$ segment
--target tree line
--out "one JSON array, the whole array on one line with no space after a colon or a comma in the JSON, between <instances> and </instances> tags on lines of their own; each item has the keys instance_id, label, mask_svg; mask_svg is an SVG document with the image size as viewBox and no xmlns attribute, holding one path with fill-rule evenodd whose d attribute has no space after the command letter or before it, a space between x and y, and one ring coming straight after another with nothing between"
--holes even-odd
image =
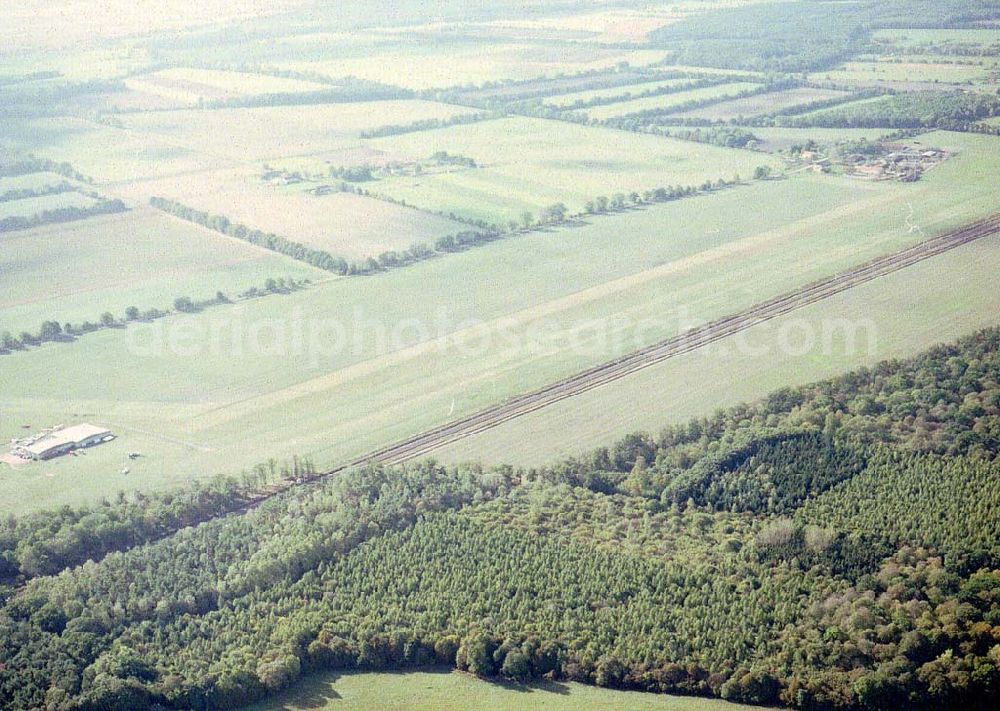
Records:
<instances>
[{"instance_id":1,"label":"tree line","mask_svg":"<svg viewBox=\"0 0 1000 711\"><path fill-rule=\"evenodd\" d=\"M0 86L7 86L27 82L58 78L61 74L57 71L51 70L45 70L43 71L37 71L24 74L14 75L6 75L0 76Z\"/></svg>"},{"instance_id":2,"label":"tree line","mask_svg":"<svg viewBox=\"0 0 1000 711\"><path fill-rule=\"evenodd\" d=\"M748 129L737 127L694 127L690 128L673 126L666 127L656 126L649 126L645 132L686 140L724 147L733 148L748 148L751 144L759 141L758 137Z\"/></svg>"},{"instance_id":3,"label":"tree line","mask_svg":"<svg viewBox=\"0 0 1000 711\"><path fill-rule=\"evenodd\" d=\"M130 306L125 309L122 318L109 311L103 312L96 322L85 320L77 324L69 322L61 323L57 320L44 320L37 332L22 331L16 336L9 331L0 332L0 355L5 355L50 342L70 342L83 335L104 329L125 327L135 322L149 322L169 315L172 310L156 308L141 310L136 306ZM252 286L238 294L239 299L250 299L272 294L286 294L307 287L309 280L298 280L292 277L270 278L265 280L263 287ZM196 313L208 307L233 303L223 291L217 291L213 298L195 299L188 296L177 296L172 303L174 313Z\"/></svg>"},{"instance_id":4,"label":"tree line","mask_svg":"<svg viewBox=\"0 0 1000 711\"><path fill-rule=\"evenodd\" d=\"M197 210L175 201L159 197L154 197L149 201L152 206L179 217L222 233L266 248L342 276L367 275L411 264L434 256L439 252L446 252L497 239L501 236L499 232L488 229L481 231L462 231L437 239L433 246L417 243L404 250L388 250L376 256L349 262L344 258L334 256L324 250L314 249L280 236L253 229L238 223L232 223L226 217Z\"/></svg>"},{"instance_id":5,"label":"tree line","mask_svg":"<svg viewBox=\"0 0 1000 711\"><path fill-rule=\"evenodd\" d=\"M33 188L25 188L8 190L0 194L0 202L2 202L62 193L75 190L74 186L64 180L60 182Z\"/></svg>"},{"instance_id":6,"label":"tree line","mask_svg":"<svg viewBox=\"0 0 1000 711\"><path fill-rule=\"evenodd\" d=\"M3 103L0 107L0 115L26 117L50 115L60 109L60 103L78 96L99 93L110 93L124 90L124 84L119 80L94 79L82 81L58 81L24 85L14 84L3 87Z\"/></svg>"},{"instance_id":7,"label":"tree line","mask_svg":"<svg viewBox=\"0 0 1000 711\"><path fill-rule=\"evenodd\" d=\"M615 95L596 96L589 99L578 99L570 104L561 104L556 107L563 111L574 111L604 105L618 103L637 99L683 92L706 87L728 83L735 81L753 81L754 77L711 76L695 75L699 77L682 84L675 84L641 90L635 93L628 91ZM519 110L522 105L518 104L515 110Z\"/></svg>"},{"instance_id":8,"label":"tree line","mask_svg":"<svg viewBox=\"0 0 1000 711\"><path fill-rule=\"evenodd\" d=\"M93 183L92 178L82 174L67 162L58 162L48 159L41 158L28 154L28 155L0 160L0 177L12 177L41 172L51 172L83 183Z\"/></svg>"},{"instance_id":9,"label":"tree line","mask_svg":"<svg viewBox=\"0 0 1000 711\"><path fill-rule=\"evenodd\" d=\"M412 92L408 90L381 84L369 83L358 85L350 83L348 85L313 91L285 92L277 92L204 100L199 97L198 108L211 109L250 108L277 106L306 105L392 100L411 98Z\"/></svg>"},{"instance_id":10,"label":"tree line","mask_svg":"<svg viewBox=\"0 0 1000 711\"><path fill-rule=\"evenodd\" d=\"M597 215L669 201L725 188L741 182L738 175L731 180L721 178L715 181L709 180L698 186L668 186L627 194L621 193L610 196L598 196L586 203L584 211L574 214L561 202L546 206L536 213L524 211L517 220L511 220L505 225L489 223L483 220L464 220L473 228L436 238L432 244L416 243L403 250L388 250L378 255L351 262L322 250L313 249L283 237L231 222L225 217L198 210L169 199L154 197L149 201L152 206L186 220L269 249L343 276L366 275L410 265L435 256L463 250L498 240L508 235L544 228L589 215ZM378 194L344 183L346 191L411 207L387 195ZM460 216L441 211L436 214L463 222Z\"/></svg>"},{"instance_id":11,"label":"tree line","mask_svg":"<svg viewBox=\"0 0 1000 711\"><path fill-rule=\"evenodd\" d=\"M476 113L461 113L449 118L432 118L419 120L404 124L392 124L380 126L372 129L361 131L358 136L363 139L368 139L436 129L457 125L465 125L498 118L503 114L490 111L483 111Z\"/></svg>"},{"instance_id":12,"label":"tree line","mask_svg":"<svg viewBox=\"0 0 1000 711\"><path fill-rule=\"evenodd\" d=\"M779 91L797 86L798 82L794 80L783 80L756 86L720 96L708 97L701 99L692 99L672 106L647 109L607 119L601 123L612 127L630 129L638 125L651 122L676 113L680 113L726 101L734 100Z\"/></svg>"},{"instance_id":13,"label":"tree line","mask_svg":"<svg viewBox=\"0 0 1000 711\"><path fill-rule=\"evenodd\" d=\"M0 233L29 229L43 225L60 223L78 220L102 214L112 214L127 211L126 205L120 199L102 199L87 207L79 207L75 206L47 209L29 216L10 216L0 219Z\"/></svg>"}]
</instances>

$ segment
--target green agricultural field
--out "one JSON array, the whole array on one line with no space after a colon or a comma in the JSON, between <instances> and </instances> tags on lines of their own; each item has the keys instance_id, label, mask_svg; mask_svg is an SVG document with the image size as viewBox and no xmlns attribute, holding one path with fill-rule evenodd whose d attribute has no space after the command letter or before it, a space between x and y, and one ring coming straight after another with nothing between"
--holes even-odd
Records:
<instances>
[{"instance_id":1,"label":"green agricultural field","mask_svg":"<svg viewBox=\"0 0 1000 711\"><path fill-rule=\"evenodd\" d=\"M279 68L321 73L332 78L352 76L418 90L480 84L493 81L522 80L615 67L623 61L638 67L662 61L666 53L660 50L603 48L584 45L537 43L462 41L416 43L408 42L389 43L386 35L376 39L374 44L366 44L365 38L357 39L347 54L330 58L322 57L330 54L331 36L295 38L295 54L312 53L319 55L316 60L302 61L297 59L275 63ZM379 61L372 61L372 54L377 51Z\"/></svg>"},{"instance_id":2,"label":"green agricultural field","mask_svg":"<svg viewBox=\"0 0 1000 711\"><path fill-rule=\"evenodd\" d=\"M693 80L689 77L676 78L632 84L607 88L568 93L555 96L545 99L545 104L559 108L568 108L577 102L587 102L597 99L602 99L618 97L627 94L636 95L644 92L670 88L690 84Z\"/></svg>"},{"instance_id":3,"label":"green agricultural field","mask_svg":"<svg viewBox=\"0 0 1000 711\"><path fill-rule=\"evenodd\" d=\"M383 124L403 124L426 119L445 119L474 110L427 101L383 101L305 106L284 106L243 109L168 111L127 114L117 117L120 127L73 118L40 118L9 121L0 140L0 148L15 148L58 161L67 161L99 182L127 183L153 178L184 175L196 190L201 189L196 173L302 154L316 155L358 145L358 132Z\"/></svg>"},{"instance_id":4,"label":"green agricultural field","mask_svg":"<svg viewBox=\"0 0 1000 711\"><path fill-rule=\"evenodd\" d=\"M711 99L722 100L733 97L742 91L753 89L760 85L747 82L734 82L660 96L649 97L623 102L594 107L586 110L587 116L593 120L601 121L650 110L666 110L686 103L690 101L699 101Z\"/></svg>"},{"instance_id":5,"label":"green agricultural field","mask_svg":"<svg viewBox=\"0 0 1000 711\"><path fill-rule=\"evenodd\" d=\"M749 130L762 141L761 149L768 151L784 150L796 144L801 145L811 139L820 144L830 144L847 141L854 141L863 139L873 141L888 133L889 129L877 128L870 129L836 128L796 128L774 127L754 127Z\"/></svg>"},{"instance_id":6,"label":"green agricultural field","mask_svg":"<svg viewBox=\"0 0 1000 711\"><path fill-rule=\"evenodd\" d=\"M172 199L197 209L225 216L231 221L284 236L288 239L350 259L363 259L390 250L403 250L416 242L433 243L436 238L469 229L466 225L440 216L369 197L337 192L320 196L309 193L316 183L301 183L285 186L262 181L260 167L205 172L194 177L187 175L141 182L121 187L118 191L141 204L154 195Z\"/></svg>"},{"instance_id":7,"label":"green agricultural field","mask_svg":"<svg viewBox=\"0 0 1000 711\"><path fill-rule=\"evenodd\" d=\"M716 121L774 113L813 102L841 99L851 95L847 92L823 89L796 88L788 90L757 95L723 102L700 108L673 114L677 118L703 118Z\"/></svg>"},{"instance_id":8,"label":"green agricultural field","mask_svg":"<svg viewBox=\"0 0 1000 711\"><path fill-rule=\"evenodd\" d=\"M886 97L882 95L855 100L857 101L848 102L831 107L824 108L799 114L800 117L812 117L821 115L828 112L835 112L845 110L850 107L856 107L868 103L872 103L886 101ZM884 131L888 129L878 129Z\"/></svg>"},{"instance_id":9,"label":"green agricultural field","mask_svg":"<svg viewBox=\"0 0 1000 711\"><path fill-rule=\"evenodd\" d=\"M815 304L694 353L682 355L594 391L584 393L434 452L441 461L480 461L535 465L609 444L628 433L643 430L654 432L668 424L675 424L742 402L760 398L772 391L830 377L886 358L907 357L931 346L995 324L1000 307L1000 296L995 287L995 275L1000 268L1000 237L995 236L939 256Z\"/></svg>"},{"instance_id":10,"label":"green agricultural field","mask_svg":"<svg viewBox=\"0 0 1000 711\"><path fill-rule=\"evenodd\" d=\"M145 208L120 214L93 217L69 223L44 226L0 235L0 264L5 265L4 288L0 295L0 331L36 330L43 320L78 323L84 320L96 321L107 310L119 316L132 304L143 310L151 308L168 309L178 295L207 300L220 290L232 295L251 286L262 286L268 276L318 280L330 278L328 273Z\"/></svg>"},{"instance_id":11,"label":"green agricultural field","mask_svg":"<svg viewBox=\"0 0 1000 711\"><path fill-rule=\"evenodd\" d=\"M293 295L265 298L192 316L169 317L152 326L100 332L78 340L0 358L4 387L0 437L17 437L26 423L35 427L84 420L111 426L120 438L85 454L0 472L0 506L31 508L89 499L125 488L161 488L218 471L234 472L259 462L262 452L278 458L307 453L323 466L442 423L671 334L688 325L719 316L921 238L907 226L917 223L928 235L995 211L995 196L987 177L1000 165L1000 145L994 137L941 133L920 138L924 144L965 151L912 184L867 184L830 176L797 176L592 220L588 225L520 236L376 277L335 280ZM127 477L118 474L126 451L143 452Z\"/></svg>"},{"instance_id":12,"label":"green agricultural field","mask_svg":"<svg viewBox=\"0 0 1000 711\"><path fill-rule=\"evenodd\" d=\"M507 30L514 36L532 36L523 33L535 32L543 39L554 31L572 33L578 39L587 39L600 43L643 42L650 31L675 21L691 10L687 7L680 8L669 5L663 6L652 5L639 8L583 8L576 12L561 12L556 16L497 21L483 24L483 29L494 37L499 30Z\"/></svg>"},{"instance_id":13,"label":"green agricultural field","mask_svg":"<svg viewBox=\"0 0 1000 711\"><path fill-rule=\"evenodd\" d=\"M984 84L990 74L984 67L972 65L934 63L931 57L925 62L916 63L890 62L847 62L842 69L824 71L809 75L812 81L831 81L836 83L863 86L886 82L909 83L917 82L951 84Z\"/></svg>"},{"instance_id":14,"label":"green agricultural field","mask_svg":"<svg viewBox=\"0 0 1000 711\"><path fill-rule=\"evenodd\" d=\"M252 73L189 68L166 69L154 73L129 78L125 83L129 89L191 104L196 103L200 100L209 101L270 94L284 94L325 91L332 87L326 84Z\"/></svg>"},{"instance_id":15,"label":"green agricultural field","mask_svg":"<svg viewBox=\"0 0 1000 711\"><path fill-rule=\"evenodd\" d=\"M86 208L95 204L97 200L89 196L76 192L65 192L35 197L24 198L0 202L0 219L17 216L22 217L30 217L48 210L73 207Z\"/></svg>"},{"instance_id":16,"label":"green agricultural field","mask_svg":"<svg viewBox=\"0 0 1000 711\"><path fill-rule=\"evenodd\" d=\"M491 683L460 672L443 670L399 673L353 673L315 676L302 681L292 690L263 703L250 707L248 711L448 711L491 711L496 708L511 711L543 709L547 711L576 711L580 709L620 709L624 711L738 711L754 707L711 699L661 695L605 689L569 682L549 682L525 685Z\"/></svg>"},{"instance_id":17,"label":"green agricultural field","mask_svg":"<svg viewBox=\"0 0 1000 711\"><path fill-rule=\"evenodd\" d=\"M67 161L77 169L99 182L143 179L151 176L189 173L212 168L216 160L209 156L199 155L193 150L168 139L163 139L77 118L65 117L44 117L9 121L0 140L0 148L20 150L57 161Z\"/></svg>"},{"instance_id":18,"label":"green agricultural field","mask_svg":"<svg viewBox=\"0 0 1000 711\"><path fill-rule=\"evenodd\" d=\"M357 136L361 131L385 124L405 124L428 119L446 119L459 115L475 113L473 109L426 101L405 101L401 100L301 106L283 106L227 110L160 112L123 117L126 127L133 132L166 138L208 155L242 161L259 160L305 154L315 154L357 144ZM227 136L228 140L220 142L219 135Z\"/></svg>"},{"instance_id":19,"label":"green agricultural field","mask_svg":"<svg viewBox=\"0 0 1000 711\"><path fill-rule=\"evenodd\" d=\"M524 210L535 214L552 203L564 202L571 212L581 212L586 202L600 195L611 196L619 192L641 191L667 185L699 185L706 180L731 179L734 175L751 176L756 165L780 166L771 158L751 153L608 129L538 119L510 118L369 140L370 147L421 160L440 150L473 158L480 167L413 177L395 177L366 185L370 191L385 194L429 210L492 221L520 220Z\"/></svg>"}]
</instances>

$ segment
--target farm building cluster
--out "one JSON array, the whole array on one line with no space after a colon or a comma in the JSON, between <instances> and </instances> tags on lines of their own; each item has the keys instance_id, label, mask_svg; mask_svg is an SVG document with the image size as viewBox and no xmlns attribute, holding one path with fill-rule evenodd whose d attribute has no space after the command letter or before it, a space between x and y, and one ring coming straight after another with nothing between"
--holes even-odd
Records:
<instances>
[{"instance_id":1,"label":"farm building cluster","mask_svg":"<svg viewBox=\"0 0 1000 711\"><path fill-rule=\"evenodd\" d=\"M61 425L47 429L38 434L25 438L11 440L11 453L20 458L30 460L46 460L66 454L74 450L92 446L115 439L110 429L86 423L68 426Z\"/></svg>"},{"instance_id":2,"label":"farm building cluster","mask_svg":"<svg viewBox=\"0 0 1000 711\"><path fill-rule=\"evenodd\" d=\"M798 159L806 163L808 168L815 172L830 172L835 166L838 171L855 178L870 180L894 180L904 182L913 182L919 179L923 173L939 164L948 158L950 153L934 149L922 149L896 144L878 144L876 153L847 153L846 155L824 156L813 150L804 150L799 153Z\"/></svg>"},{"instance_id":3,"label":"farm building cluster","mask_svg":"<svg viewBox=\"0 0 1000 711\"><path fill-rule=\"evenodd\" d=\"M923 150L911 147L896 145L883 145L889 152L874 158L868 156L850 155L845 158L845 164L851 168L848 173L852 175L878 180L897 180L905 182L917 181L923 173L939 164L948 157L948 153L933 149Z\"/></svg>"}]
</instances>

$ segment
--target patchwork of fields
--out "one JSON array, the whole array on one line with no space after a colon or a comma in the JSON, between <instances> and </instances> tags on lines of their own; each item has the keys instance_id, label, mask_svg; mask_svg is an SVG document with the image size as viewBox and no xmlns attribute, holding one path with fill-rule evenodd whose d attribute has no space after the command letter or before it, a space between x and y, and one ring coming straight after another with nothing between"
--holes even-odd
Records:
<instances>
[{"instance_id":1,"label":"patchwork of fields","mask_svg":"<svg viewBox=\"0 0 1000 711\"><path fill-rule=\"evenodd\" d=\"M363 259L391 249L404 249L417 242L432 242L437 238L467 229L462 223L381 200L340 192L318 196L307 191L303 184L284 186L263 182L259 170L237 169L207 172L199 175L195 183L189 175L143 182L133 188L125 187L120 190L140 201L154 195L175 200L194 208L227 217L231 221L278 234L310 247L354 259Z\"/></svg>"},{"instance_id":2,"label":"patchwork of fields","mask_svg":"<svg viewBox=\"0 0 1000 711\"><path fill-rule=\"evenodd\" d=\"M508 118L482 123L373 139L369 145L393 154L420 158L442 150L474 158L479 168L412 178L391 178L374 184L371 189L423 208L493 221L519 218L524 210L535 212L555 202L564 202L571 212L581 212L586 202L598 196L675 185L699 185L706 180L730 179L736 174L749 178L757 165L779 166L778 162L766 156L595 127L526 118Z\"/></svg>"},{"instance_id":3,"label":"patchwork of fields","mask_svg":"<svg viewBox=\"0 0 1000 711\"><path fill-rule=\"evenodd\" d=\"M457 41L444 46L413 42L406 42L378 51L379 62L370 60L371 49L340 58L314 61L284 61L277 64L280 69L314 72L330 77L356 76L368 80L397 85L416 90L435 89L488 82L532 79L541 76L554 76L558 74L611 68L623 62L636 66L645 66L664 60L664 51L641 49L594 48L586 45L512 42L486 45L475 41ZM308 53L311 49L308 42L296 42L296 49ZM329 42L330 37L319 37L317 41Z\"/></svg>"},{"instance_id":4,"label":"patchwork of fields","mask_svg":"<svg viewBox=\"0 0 1000 711\"><path fill-rule=\"evenodd\" d=\"M691 83L694 79L687 77L674 78L630 84L601 89L588 90L555 95L545 101L546 104L557 108L572 108L574 104L615 98L625 95L635 96L643 93L668 90Z\"/></svg>"},{"instance_id":5,"label":"patchwork of fields","mask_svg":"<svg viewBox=\"0 0 1000 711\"><path fill-rule=\"evenodd\" d=\"M452 709L619 709L682 711L992 707L1000 678L1000 533L998 335L1000 252L1000 8L980 0L695 0L616 3L605 0L205 0L189 8L174 0L29 1L0 7L0 442L0 710L248 708L252 711Z\"/></svg>"},{"instance_id":6,"label":"patchwork of fields","mask_svg":"<svg viewBox=\"0 0 1000 711\"><path fill-rule=\"evenodd\" d=\"M119 316L129 307L168 309L176 297L211 298L218 290L233 296L239 291L262 285L267 278L277 276L316 280L329 279L329 274L258 248L175 219L146 207L128 213L94 217L66 224L49 225L0 235L0 263L5 265L4 290L0 296L0 331L34 330L43 320L78 323L84 320L96 321L107 310ZM12 365L12 360L0 362L0 370Z\"/></svg>"},{"instance_id":7,"label":"patchwork of fields","mask_svg":"<svg viewBox=\"0 0 1000 711\"><path fill-rule=\"evenodd\" d=\"M0 478L0 489L9 505L52 505L125 487L162 488L192 476L253 466L262 450L278 457L309 453L320 465L333 463L473 411L709 319L996 210L987 176L1000 159L991 137L941 133L920 138L922 143L962 152L914 184L870 184L825 176L798 176L591 220L590 224L521 236L371 278L334 280L297 293L256 300L198 315L169 317L154 324L91 334L70 345L58 344L0 359L0 367L18 373L4 392L3 411L18 414L0 423L0 436L15 436L23 424L40 425L87 417L113 427L120 439L81 456L34 465ZM990 319L996 308L981 282L968 282L969 319ZM117 473L123 451L143 452L127 479ZM772 376L786 365L766 360L761 366ZM932 279L911 286L937 293ZM979 264L992 269L992 253L984 252ZM54 482L85 481L85 486L52 486ZM859 361L830 360L829 368Z\"/></svg>"},{"instance_id":8,"label":"patchwork of fields","mask_svg":"<svg viewBox=\"0 0 1000 711\"><path fill-rule=\"evenodd\" d=\"M586 110L588 118L600 121L648 111L667 111L691 102L698 102L710 100L723 100L737 95L742 92L758 88L760 85L748 82L732 82L687 91L658 96L647 97L611 104L594 107Z\"/></svg>"},{"instance_id":9,"label":"patchwork of fields","mask_svg":"<svg viewBox=\"0 0 1000 711\"><path fill-rule=\"evenodd\" d=\"M145 75L136 76L125 81L125 86L129 89L189 105L197 103L271 94L290 94L325 91L331 88L328 84L250 73L187 68L172 68Z\"/></svg>"},{"instance_id":10,"label":"patchwork of fields","mask_svg":"<svg viewBox=\"0 0 1000 711\"><path fill-rule=\"evenodd\" d=\"M820 89L797 88L788 90L757 95L740 99L725 101L705 107L674 113L671 118L703 118L711 120L727 120L764 114L776 113L796 107L810 104L814 102L823 102L850 97L850 92Z\"/></svg>"}]
</instances>

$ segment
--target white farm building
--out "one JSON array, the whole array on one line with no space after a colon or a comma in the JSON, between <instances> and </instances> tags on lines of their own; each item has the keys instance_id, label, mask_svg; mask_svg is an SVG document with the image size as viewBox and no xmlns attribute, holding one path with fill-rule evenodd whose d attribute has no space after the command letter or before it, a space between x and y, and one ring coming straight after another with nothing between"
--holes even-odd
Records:
<instances>
[{"instance_id":1,"label":"white farm building","mask_svg":"<svg viewBox=\"0 0 1000 711\"><path fill-rule=\"evenodd\" d=\"M105 428L86 423L60 428L36 437L16 442L12 448L13 453L25 459L42 460L49 459L66 453L75 449L92 446L113 437L111 431Z\"/></svg>"}]
</instances>

